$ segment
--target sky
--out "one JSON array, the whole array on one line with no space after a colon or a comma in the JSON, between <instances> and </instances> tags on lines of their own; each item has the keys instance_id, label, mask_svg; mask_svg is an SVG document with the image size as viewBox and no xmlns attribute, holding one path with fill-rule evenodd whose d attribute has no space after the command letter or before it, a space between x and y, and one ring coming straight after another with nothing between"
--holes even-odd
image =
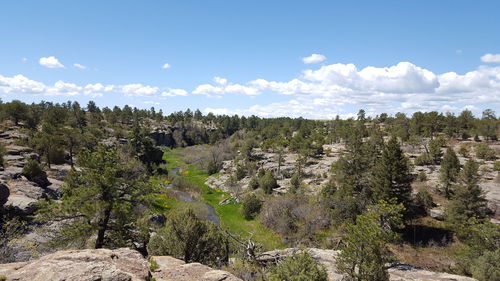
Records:
<instances>
[{"instance_id":1,"label":"sky","mask_svg":"<svg viewBox=\"0 0 500 281\"><path fill-rule=\"evenodd\" d=\"M131 105L140 108L154 107L168 113L189 108L219 114L257 115L263 117L285 116L324 119L353 116L362 108L370 115L401 112L432 111L459 113L466 108L479 116L487 108L500 112L500 1L431 0L405 1L287 1L265 0L240 1L204 0L163 1L157 0L129 1L5 0L0 3L0 98L5 102L17 99L28 103L44 101L58 102L77 101L84 105L90 100L103 107Z\"/></svg>"}]
</instances>

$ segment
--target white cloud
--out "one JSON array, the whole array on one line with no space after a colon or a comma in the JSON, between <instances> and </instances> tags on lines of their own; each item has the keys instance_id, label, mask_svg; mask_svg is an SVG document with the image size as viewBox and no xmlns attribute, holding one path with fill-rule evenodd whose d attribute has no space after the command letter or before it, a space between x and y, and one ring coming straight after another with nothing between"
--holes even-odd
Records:
<instances>
[{"instance_id":1,"label":"white cloud","mask_svg":"<svg viewBox=\"0 0 500 281\"><path fill-rule=\"evenodd\" d=\"M326 58L324 55L320 54L311 54L310 56L302 58L303 63L307 64L311 64L318 63L322 62L326 60Z\"/></svg>"},{"instance_id":2,"label":"white cloud","mask_svg":"<svg viewBox=\"0 0 500 281\"><path fill-rule=\"evenodd\" d=\"M137 83L138 84L130 84L121 86L121 91L127 96L150 96L154 95L159 92L159 88L157 87L149 86Z\"/></svg>"},{"instance_id":3,"label":"white cloud","mask_svg":"<svg viewBox=\"0 0 500 281\"><path fill-rule=\"evenodd\" d=\"M88 68L87 67L78 63L74 63L73 66L80 69L84 70Z\"/></svg>"},{"instance_id":4,"label":"white cloud","mask_svg":"<svg viewBox=\"0 0 500 281\"><path fill-rule=\"evenodd\" d=\"M171 65L168 63L164 63L166 64L162 65L162 69L167 69L171 68Z\"/></svg>"},{"instance_id":5,"label":"white cloud","mask_svg":"<svg viewBox=\"0 0 500 281\"><path fill-rule=\"evenodd\" d=\"M145 101L142 103L146 104L151 105L160 105L160 102L154 101Z\"/></svg>"},{"instance_id":6,"label":"white cloud","mask_svg":"<svg viewBox=\"0 0 500 281\"><path fill-rule=\"evenodd\" d=\"M204 84L197 86L195 90L192 91L192 94L197 95L204 95L210 97L221 97L225 94L233 94L251 96L256 96L262 93L255 87L229 83L227 79L219 77L214 77L214 82L219 85Z\"/></svg>"},{"instance_id":7,"label":"white cloud","mask_svg":"<svg viewBox=\"0 0 500 281\"><path fill-rule=\"evenodd\" d=\"M481 61L485 63L500 63L500 54L486 54L481 57Z\"/></svg>"},{"instance_id":8,"label":"white cloud","mask_svg":"<svg viewBox=\"0 0 500 281\"><path fill-rule=\"evenodd\" d=\"M166 91L163 91L161 94L161 96L167 97L182 96L187 96L188 94L189 93L185 90L183 89L170 89Z\"/></svg>"},{"instance_id":9,"label":"white cloud","mask_svg":"<svg viewBox=\"0 0 500 281\"><path fill-rule=\"evenodd\" d=\"M24 62L26 62L28 59L25 57L24 56L21 60Z\"/></svg>"},{"instance_id":10,"label":"white cloud","mask_svg":"<svg viewBox=\"0 0 500 281\"><path fill-rule=\"evenodd\" d=\"M39 64L45 67L50 68L64 68L64 65L61 63L59 61L56 57L52 56L48 56L50 57L43 57L39 59Z\"/></svg>"}]
</instances>

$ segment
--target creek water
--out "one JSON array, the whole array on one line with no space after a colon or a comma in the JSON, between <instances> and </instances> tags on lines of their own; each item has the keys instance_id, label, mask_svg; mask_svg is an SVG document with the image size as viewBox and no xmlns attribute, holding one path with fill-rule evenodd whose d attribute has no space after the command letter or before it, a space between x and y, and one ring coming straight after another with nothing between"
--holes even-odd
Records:
<instances>
[{"instance_id":1,"label":"creek water","mask_svg":"<svg viewBox=\"0 0 500 281\"><path fill-rule=\"evenodd\" d=\"M207 210L207 219L219 225L220 225L220 219L217 214L215 210L212 206L205 202L201 201L195 199L192 194L186 191L179 190L172 188L174 187L170 184L166 186L170 191L169 192L170 196L171 195L176 199L180 201L193 203L198 201L203 203L205 206ZM172 169L173 174L177 176L179 176L180 166L179 166Z\"/></svg>"}]
</instances>

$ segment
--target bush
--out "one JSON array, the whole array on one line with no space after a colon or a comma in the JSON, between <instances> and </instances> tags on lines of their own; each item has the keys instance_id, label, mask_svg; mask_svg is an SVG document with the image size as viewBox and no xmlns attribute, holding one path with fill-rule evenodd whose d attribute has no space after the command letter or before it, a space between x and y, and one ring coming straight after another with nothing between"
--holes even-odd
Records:
<instances>
[{"instance_id":1,"label":"bush","mask_svg":"<svg viewBox=\"0 0 500 281\"><path fill-rule=\"evenodd\" d=\"M206 169L208 174L211 175L216 173L219 172L220 168L214 160L210 160L207 162L207 166Z\"/></svg>"},{"instance_id":2,"label":"bush","mask_svg":"<svg viewBox=\"0 0 500 281\"><path fill-rule=\"evenodd\" d=\"M429 165L433 164L433 160L431 156L427 153L423 153L414 159L414 164L418 166L422 166Z\"/></svg>"},{"instance_id":3,"label":"bush","mask_svg":"<svg viewBox=\"0 0 500 281\"><path fill-rule=\"evenodd\" d=\"M0 167L4 168L6 165L4 158L4 157L6 153L5 145L2 143L0 143Z\"/></svg>"},{"instance_id":4,"label":"bush","mask_svg":"<svg viewBox=\"0 0 500 281\"><path fill-rule=\"evenodd\" d=\"M300 176L298 172L294 173L291 179L291 191L294 193L298 190L301 184L301 180Z\"/></svg>"},{"instance_id":5,"label":"bush","mask_svg":"<svg viewBox=\"0 0 500 281\"><path fill-rule=\"evenodd\" d=\"M487 144L484 143L478 144L475 146L475 151L476 155L479 159L488 160L494 160L496 157L495 153L496 154L494 149L490 148Z\"/></svg>"},{"instance_id":6,"label":"bush","mask_svg":"<svg viewBox=\"0 0 500 281\"><path fill-rule=\"evenodd\" d=\"M274 281L327 281L328 279L327 273L325 268L314 260L309 253L305 251L300 252L288 257L281 261L278 265L271 269L271 280Z\"/></svg>"},{"instance_id":7,"label":"bush","mask_svg":"<svg viewBox=\"0 0 500 281\"><path fill-rule=\"evenodd\" d=\"M427 179L427 174L423 171L422 171L417 175L417 179L419 182L423 182L427 181L428 177Z\"/></svg>"},{"instance_id":8,"label":"bush","mask_svg":"<svg viewBox=\"0 0 500 281\"><path fill-rule=\"evenodd\" d=\"M250 179L248 186L250 189L254 190L258 188L259 187L259 183L256 177L257 176L252 176Z\"/></svg>"},{"instance_id":9,"label":"bush","mask_svg":"<svg viewBox=\"0 0 500 281\"><path fill-rule=\"evenodd\" d=\"M420 214L428 215L429 211L434 205L433 199L430 193L426 190L419 190L415 196L414 202Z\"/></svg>"},{"instance_id":10,"label":"bush","mask_svg":"<svg viewBox=\"0 0 500 281\"><path fill-rule=\"evenodd\" d=\"M235 173L235 176L238 181L242 179L246 176L246 172L245 167L241 165L237 165Z\"/></svg>"},{"instance_id":11,"label":"bush","mask_svg":"<svg viewBox=\"0 0 500 281\"><path fill-rule=\"evenodd\" d=\"M267 171L264 176L261 177L259 181L259 187L263 189L265 193L270 194L274 191L272 190L278 187L278 185L273 173L271 171Z\"/></svg>"},{"instance_id":12,"label":"bush","mask_svg":"<svg viewBox=\"0 0 500 281\"><path fill-rule=\"evenodd\" d=\"M227 264L229 255L228 248L228 240L225 234L213 223L209 221L203 221L198 218L191 209L179 213L175 213L168 218L166 226L158 231L156 235L152 236L147 246L149 255L170 255L176 258L183 259L186 263L197 262L207 265L217 267Z\"/></svg>"},{"instance_id":13,"label":"bush","mask_svg":"<svg viewBox=\"0 0 500 281\"><path fill-rule=\"evenodd\" d=\"M43 187L49 186L50 182L48 182L46 173L43 171L42 167L37 160L29 160L24 166L22 170L22 173L27 179L36 183Z\"/></svg>"},{"instance_id":14,"label":"bush","mask_svg":"<svg viewBox=\"0 0 500 281\"><path fill-rule=\"evenodd\" d=\"M493 165L493 170L498 171L500 171L500 161L495 161Z\"/></svg>"},{"instance_id":15,"label":"bush","mask_svg":"<svg viewBox=\"0 0 500 281\"><path fill-rule=\"evenodd\" d=\"M468 149L466 145L461 145L458 151L459 154L463 157L468 157L468 153L469 153Z\"/></svg>"},{"instance_id":16,"label":"bush","mask_svg":"<svg viewBox=\"0 0 500 281\"><path fill-rule=\"evenodd\" d=\"M477 279L481 281L500 280L500 248L495 251L485 251L483 255L478 258L473 262L472 269L472 276Z\"/></svg>"},{"instance_id":17,"label":"bush","mask_svg":"<svg viewBox=\"0 0 500 281\"><path fill-rule=\"evenodd\" d=\"M242 205L243 205L242 211L245 218L245 219L249 220L255 218L260 212L262 207L262 203L260 199L258 199L256 195L252 194L247 196L243 199Z\"/></svg>"}]
</instances>

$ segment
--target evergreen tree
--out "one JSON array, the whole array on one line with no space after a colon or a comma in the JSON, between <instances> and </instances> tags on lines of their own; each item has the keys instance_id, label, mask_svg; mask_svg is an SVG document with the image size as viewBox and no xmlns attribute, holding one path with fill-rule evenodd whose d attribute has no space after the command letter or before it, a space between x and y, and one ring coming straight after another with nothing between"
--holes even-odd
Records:
<instances>
[{"instance_id":1,"label":"evergreen tree","mask_svg":"<svg viewBox=\"0 0 500 281\"><path fill-rule=\"evenodd\" d=\"M429 141L429 154L434 164L438 165L441 161L443 154L441 150L441 141L437 139L432 139L434 140Z\"/></svg>"},{"instance_id":2,"label":"evergreen tree","mask_svg":"<svg viewBox=\"0 0 500 281\"><path fill-rule=\"evenodd\" d=\"M263 189L265 193L270 194L272 193L273 189L277 188L279 186L278 185L273 173L272 172L268 170L265 174L265 175L260 178L259 182L259 186Z\"/></svg>"},{"instance_id":3,"label":"evergreen tree","mask_svg":"<svg viewBox=\"0 0 500 281\"><path fill-rule=\"evenodd\" d=\"M458 158L453 149L453 148L449 147L446 152L441 163L440 174L440 180L443 185L443 187L446 198L450 198L452 193L451 189L453 184L457 181L457 179L460 169L460 163Z\"/></svg>"},{"instance_id":4,"label":"evergreen tree","mask_svg":"<svg viewBox=\"0 0 500 281\"><path fill-rule=\"evenodd\" d=\"M401 203L408 208L411 194L411 183L412 179L409 169L408 160L401 149L397 139L393 137L389 141L383 151L380 159L373 169L372 189L374 201L396 199L397 203Z\"/></svg>"},{"instance_id":5,"label":"evergreen tree","mask_svg":"<svg viewBox=\"0 0 500 281\"><path fill-rule=\"evenodd\" d=\"M393 228L398 228L402 227L402 218L401 213L405 208L401 205L394 205L381 201L379 204L372 206L370 212L357 216L355 224L348 224L345 230L345 235L343 239L345 246L340 253L337 260L338 268L340 272L347 274L348 280L355 281L381 281L390 279L385 268L385 264L389 261L390 253L387 247L387 243L395 240L398 236L393 232Z\"/></svg>"},{"instance_id":6,"label":"evergreen tree","mask_svg":"<svg viewBox=\"0 0 500 281\"><path fill-rule=\"evenodd\" d=\"M36 216L40 219L52 220L69 219L66 224L61 228L57 242L68 244L76 242L84 243L90 238L95 239L94 248L125 246L134 246L138 235L144 233L139 231L138 220L143 214L136 207L149 204L149 196L154 192L154 188L148 181L145 175L147 174L141 164L128 155L119 152L117 148L111 148L100 145L93 152L86 150L79 154L77 164L77 169L69 172L62 190L63 194L60 201L49 201L44 204Z\"/></svg>"},{"instance_id":7,"label":"evergreen tree","mask_svg":"<svg viewBox=\"0 0 500 281\"><path fill-rule=\"evenodd\" d=\"M317 263L315 259L306 251L301 251L303 252L293 254L285 259L281 262L275 267L271 269L271 281L328 281L328 276L325 268Z\"/></svg>"},{"instance_id":8,"label":"evergreen tree","mask_svg":"<svg viewBox=\"0 0 500 281\"><path fill-rule=\"evenodd\" d=\"M453 227L457 229L469 222L472 219L476 221L484 221L488 210L487 207L487 202L483 192L478 183L480 179L478 172L478 163L471 159L470 158L466 163L461 172L460 171L459 183L451 200L446 208L445 213L446 221Z\"/></svg>"}]
</instances>

